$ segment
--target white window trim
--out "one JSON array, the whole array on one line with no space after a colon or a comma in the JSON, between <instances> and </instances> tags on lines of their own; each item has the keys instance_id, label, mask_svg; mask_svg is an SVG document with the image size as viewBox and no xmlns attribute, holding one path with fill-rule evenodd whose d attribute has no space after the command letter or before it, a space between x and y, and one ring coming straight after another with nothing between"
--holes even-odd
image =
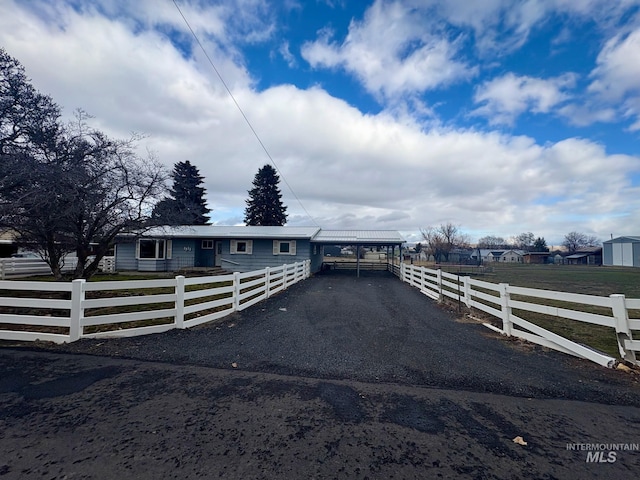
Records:
<instances>
[{"instance_id":1,"label":"white window trim","mask_svg":"<svg viewBox=\"0 0 640 480\"><path fill-rule=\"evenodd\" d=\"M296 240L273 240L273 255L278 255L295 256L297 251L296 246ZM289 252L280 252L280 244L289 244Z\"/></svg>"},{"instance_id":2,"label":"white window trim","mask_svg":"<svg viewBox=\"0 0 640 480\"><path fill-rule=\"evenodd\" d=\"M214 249L214 247L215 241L211 239L203 239L201 244L201 248L206 250L213 249ZM210 243L211 246L205 246L205 241L208 245Z\"/></svg>"},{"instance_id":3,"label":"white window trim","mask_svg":"<svg viewBox=\"0 0 640 480\"><path fill-rule=\"evenodd\" d=\"M160 239L146 238L139 238L136 242L136 246L135 257L137 260L148 261L156 261L160 260L171 259L171 240ZM141 258L140 253L140 241L155 241L155 257L151 258ZM159 248L160 242L162 242L163 248L163 256L159 257L160 250Z\"/></svg>"},{"instance_id":4,"label":"white window trim","mask_svg":"<svg viewBox=\"0 0 640 480\"><path fill-rule=\"evenodd\" d=\"M234 239L230 241L230 254L247 255L251 255L252 253L253 240L238 240ZM246 251L238 251L237 247L239 243L246 243Z\"/></svg>"}]
</instances>

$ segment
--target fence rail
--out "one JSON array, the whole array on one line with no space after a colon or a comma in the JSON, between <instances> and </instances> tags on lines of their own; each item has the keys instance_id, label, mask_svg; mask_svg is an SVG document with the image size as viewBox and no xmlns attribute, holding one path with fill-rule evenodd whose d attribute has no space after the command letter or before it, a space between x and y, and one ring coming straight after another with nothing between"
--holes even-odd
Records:
<instances>
[{"instance_id":1,"label":"fence rail","mask_svg":"<svg viewBox=\"0 0 640 480\"><path fill-rule=\"evenodd\" d=\"M0 280L4 280L8 278L16 278L42 274L50 274L51 270L48 264L42 259L37 257L31 258L0 258ZM99 265L99 271L112 274L115 270L115 257L103 257ZM63 273L72 272L77 267L77 257L68 256L65 260L62 270Z\"/></svg>"},{"instance_id":2,"label":"fence rail","mask_svg":"<svg viewBox=\"0 0 640 480\"><path fill-rule=\"evenodd\" d=\"M342 270L356 270L356 269L373 271L380 270L384 271L388 269L387 262L373 261L367 261L361 260L359 263L355 260L344 261L346 260L335 261L323 261L323 269Z\"/></svg>"},{"instance_id":3,"label":"fence rail","mask_svg":"<svg viewBox=\"0 0 640 480\"><path fill-rule=\"evenodd\" d=\"M0 323L6 326L0 330L0 339L22 341L50 341L59 343L76 341L81 338L116 337L135 336L166 331L175 328L188 328L217 319L246 308L310 276L310 260L245 273L187 278L180 276L171 279L95 282L78 280L68 283L13 281L0 281L0 312Z\"/></svg>"},{"instance_id":4,"label":"fence rail","mask_svg":"<svg viewBox=\"0 0 640 480\"><path fill-rule=\"evenodd\" d=\"M633 331L640 331L640 318L632 318L640 313L640 299L629 299L620 294L614 294L607 297L577 294L512 286L505 283L496 284L445 272L406 264L388 266L389 270L403 281L416 288L432 299L442 301L447 298L457 301L469 308L475 308L499 319L502 324L501 328L485 323L487 327L507 336L515 336L541 345L596 362L601 365L611 367L618 361L614 358L587 346L577 343L544 329L521 316L520 312L542 314L612 328L616 335L620 357L629 362L640 365L636 352L640 352L640 340L633 340ZM569 308L574 305L599 308L604 313L592 313ZM513 314L515 309L520 315Z\"/></svg>"}]
</instances>

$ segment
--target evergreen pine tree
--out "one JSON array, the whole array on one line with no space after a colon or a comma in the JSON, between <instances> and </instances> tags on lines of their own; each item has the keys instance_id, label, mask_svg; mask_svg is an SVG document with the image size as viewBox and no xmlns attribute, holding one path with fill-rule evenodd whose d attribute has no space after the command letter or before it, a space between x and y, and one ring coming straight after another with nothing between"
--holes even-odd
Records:
<instances>
[{"instance_id":1,"label":"evergreen pine tree","mask_svg":"<svg viewBox=\"0 0 640 480\"><path fill-rule=\"evenodd\" d=\"M177 162L171 175L173 179L173 186L170 192L170 196L160 201L153 210L152 223L162 225L204 225L208 223L209 219L207 215L211 210L206 207L205 194L205 189L200 186L203 182L203 177L199 173L198 169L188 161L182 162Z\"/></svg>"},{"instance_id":2,"label":"evergreen pine tree","mask_svg":"<svg viewBox=\"0 0 640 480\"><path fill-rule=\"evenodd\" d=\"M244 221L247 226L281 226L286 223L287 217L286 213L287 207L283 205L281 198L282 196L278 186L280 180L275 169L267 163L264 167L260 168L255 176L252 189L248 191L249 197L246 201L245 217Z\"/></svg>"}]
</instances>

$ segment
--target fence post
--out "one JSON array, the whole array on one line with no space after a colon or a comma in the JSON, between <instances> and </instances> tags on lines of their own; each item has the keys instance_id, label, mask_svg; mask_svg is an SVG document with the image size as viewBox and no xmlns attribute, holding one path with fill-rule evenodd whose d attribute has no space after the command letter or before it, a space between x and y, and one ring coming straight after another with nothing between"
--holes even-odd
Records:
<instances>
[{"instance_id":1,"label":"fence post","mask_svg":"<svg viewBox=\"0 0 640 480\"><path fill-rule=\"evenodd\" d=\"M85 279L76 279L72 281L71 298L70 323L69 336L70 343L80 339L83 333L82 321L84 314L83 303L85 299L85 293L84 289L85 283Z\"/></svg>"},{"instance_id":2,"label":"fence post","mask_svg":"<svg viewBox=\"0 0 640 480\"><path fill-rule=\"evenodd\" d=\"M176 328L183 329L185 328L184 323L184 311L185 289L185 276L176 276L175 279L176 282L175 287L176 300L175 303L176 314L175 315L175 324Z\"/></svg>"},{"instance_id":3,"label":"fence post","mask_svg":"<svg viewBox=\"0 0 640 480\"><path fill-rule=\"evenodd\" d=\"M610 294L612 313L615 320L615 327L620 355L623 359L636 364L636 356L635 351L626 349L625 340L632 340L632 335L629 323L628 313L625 300L625 295L621 294Z\"/></svg>"},{"instance_id":4,"label":"fence post","mask_svg":"<svg viewBox=\"0 0 640 480\"><path fill-rule=\"evenodd\" d=\"M508 336L512 336L512 323L511 318L510 295L508 291L508 284L504 283L500 283L499 286L503 327L502 329L504 334Z\"/></svg>"},{"instance_id":5,"label":"fence post","mask_svg":"<svg viewBox=\"0 0 640 480\"><path fill-rule=\"evenodd\" d=\"M442 278L442 271L439 267L436 272L436 276L438 289L438 301L440 304L443 300L443 292L442 294L443 289Z\"/></svg>"},{"instance_id":6,"label":"fence post","mask_svg":"<svg viewBox=\"0 0 640 480\"><path fill-rule=\"evenodd\" d=\"M288 267L287 264L284 264L283 267L283 290L286 290L287 286Z\"/></svg>"},{"instance_id":7,"label":"fence post","mask_svg":"<svg viewBox=\"0 0 640 480\"><path fill-rule=\"evenodd\" d=\"M239 295L240 297L240 281L239 276L240 272L235 272L233 273L234 277L233 282L234 287L233 298L233 307L234 311L238 311L239 310L240 302Z\"/></svg>"},{"instance_id":8,"label":"fence post","mask_svg":"<svg viewBox=\"0 0 640 480\"><path fill-rule=\"evenodd\" d=\"M467 308L471 308L471 298L470 277L468 276L464 276L466 277L462 277L463 285L464 301Z\"/></svg>"},{"instance_id":9,"label":"fence post","mask_svg":"<svg viewBox=\"0 0 640 480\"><path fill-rule=\"evenodd\" d=\"M269 298L270 294L270 267L266 267L265 270L265 290L266 298Z\"/></svg>"}]
</instances>

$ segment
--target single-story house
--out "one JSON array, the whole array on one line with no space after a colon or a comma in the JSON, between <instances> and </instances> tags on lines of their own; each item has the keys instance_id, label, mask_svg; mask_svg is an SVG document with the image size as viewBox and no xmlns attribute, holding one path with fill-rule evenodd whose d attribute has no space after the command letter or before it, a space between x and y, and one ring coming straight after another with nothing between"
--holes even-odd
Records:
<instances>
[{"instance_id":1,"label":"single-story house","mask_svg":"<svg viewBox=\"0 0 640 480\"><path fill-rule=\"evenodd\" d=\"M475 248L470 253L470 261L474 263L478 263L478 256L479 254L481 263L493 262L497 258L504 252L502 251L480 248L481 249Z\"/></svg>"},{"instance_id":2,"label":"single-story house","mask_svg":"<svg viewBox=\"0 0 640 480\"><path fill-rule=\"evenodd\" d=\"M501 253L495 260L504 263L523 263L523 251L517 250L508 250Z\"/></svg>"},{"instance_id":3,"label":"single-story house","mask_svg":"<svg viewBox=\"0 0 640 480\"><path fill-rule=\"evenodd\" d=\"M477 249L471 250L469 260L476 263L477 261L479 253L482 263L500 262L503 263L523 263L523 251L511 249L507 250Z\"/></svg>"},{"instance_id":4,"label":"single-story house","mask_svg":"<svg viewBox=\"0 0 640 480\"><path fill-rule=\"evenodd\" d=\"M602 247L585 247L587 248L582 248L564 258L566 264L573 265L602 265Z\"/></svg>"},{"instance_id":5,"label":"single-story house","mask_svg":"<svg viewBox=\"0 0 640 480\"><path fill-rule=\"evenodd\" d=\"M325 245L377 246L390 248L401 247L405 241L399 232L390 230L323 230L318 227L197 225L177 227L156 227L138 235L122 235L117 237L115 245L115 271L145 271L150 272L173 271L196 268L221 268L229 271L244 272L307 260L311 260L311 272L319 271L322 266Z\"/></svg>"},{"instance_id":6,"label":"single-story house","mask_svg":"<svg viewBox=\"0 0 640 480\"><path fill-rule=\"evenodd\" d=\"M606 266L627 266L640 267L640 236L622 236L603 242L602 263Z\"/></svg>"}]
</instances>

